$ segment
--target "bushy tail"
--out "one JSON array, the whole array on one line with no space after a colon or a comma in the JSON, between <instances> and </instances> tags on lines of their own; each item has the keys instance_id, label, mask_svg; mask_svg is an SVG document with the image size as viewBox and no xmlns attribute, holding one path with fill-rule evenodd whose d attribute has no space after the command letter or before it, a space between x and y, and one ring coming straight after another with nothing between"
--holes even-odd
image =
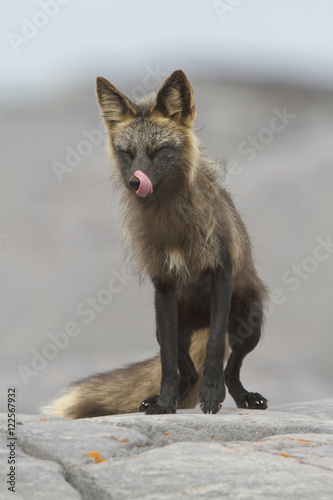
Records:
<instances>
[{"instance_id":1,"label":"bushy tail","mask_svg":"<svg viewBox=\"0 0 333 500\"><path fill-rule=\"evenodd\" d=\"M74 419L137 412L140 404L144 399L159 393L161 376L160 356L157 356L148 360L132 364L127 367L89 377L69 386L65 393L56 398L49 406L43 408L43 412L49 415L65 417ZM202 366L205 358L206 348L209 333L208 329L196 331L191 338L190 356L200 377L198 382L186 398L180 403L179 408L194 408L198 402L198 396L201 380Z\"/></svg>"}]
</instances>

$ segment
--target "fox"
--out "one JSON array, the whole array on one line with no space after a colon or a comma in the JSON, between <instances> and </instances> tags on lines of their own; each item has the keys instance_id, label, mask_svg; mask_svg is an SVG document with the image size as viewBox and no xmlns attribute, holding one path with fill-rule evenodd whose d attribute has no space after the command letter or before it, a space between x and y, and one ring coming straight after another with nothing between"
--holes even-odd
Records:
<instances>
[{"instance_id":1,"label":"fox","mask_svg":"<svg viewBox=\"0 0 333 500\"><path fill-rule=\"evenodd\" d=\"M240 370L245 356L255 348L261 337L267 288L256 272L248 232L223 182L225 165L207 157L194 129L196 113L192 86L182 69L173 72L157 92L135 102L131 101L106 79L97 77L97 97L107 133L107 140L115 188L120 194L123 217L122 236L125 246L140 277L149 279L153 286L156 324L156 336L160 349L159 355L147 360L104 373L94 375L72 384L46 408L48 414L75 419L136 412L141 411L148 415L159 414L175 414L177 409L189 409L199 405L204 414L217 414L226 396L226 387L239 408L266 410L268 401L260 393L247 391L240 380Z\"/></svg>"}]
</instances>

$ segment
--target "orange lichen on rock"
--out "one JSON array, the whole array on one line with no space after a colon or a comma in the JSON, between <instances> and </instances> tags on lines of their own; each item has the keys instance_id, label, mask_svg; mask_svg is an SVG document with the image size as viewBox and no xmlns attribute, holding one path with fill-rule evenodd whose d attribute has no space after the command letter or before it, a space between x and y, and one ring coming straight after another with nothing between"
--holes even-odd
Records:
<instances>
[{"instance_id":1,"label":"orange lichen on rock","mask_svg":"<svg viewBox=\"0 0 333 500\"><path fill-rule=\"evenodd\" d=\"M280 453L280 456L291 458L291 455L284 453Z\"/></svg>"},{"instance_id":2,"label":"orange lichen on rock","mask_svg":"<svg viewBox=\"0 0 333 500\"><path fill-rule=\"evenodd\" d=\"M99 463L104 462L109 460L106 459L102 459L102 457L100 453L98 452L91 452L87 455L94 459L95 463Z\"/></svg>"}]
</instances>

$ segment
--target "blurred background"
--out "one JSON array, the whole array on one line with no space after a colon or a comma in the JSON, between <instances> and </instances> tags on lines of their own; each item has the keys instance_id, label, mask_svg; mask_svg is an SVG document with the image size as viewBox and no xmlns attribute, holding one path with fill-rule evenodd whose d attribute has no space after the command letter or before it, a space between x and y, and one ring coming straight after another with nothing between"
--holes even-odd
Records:
<instances>
[{"instance_id":1,"label":"blurred background","mask_svg":"<svg viewBox=\"0 0 333 500\"><path fill-rule=\"evenodd\" d=\"M29 1L19 0L2 5L0 105L1 117L1 197L0 250L2 263L1 386L0 410L5 412L7 387L18 388L18 413L36 413L65 385L77 379L154 355L158 350L155 338L152 290L148 283L140 287L125 262L119 235L121 217L113 191L104 144L104 131L95 95L95 76L103 75L133 100L159 87L174 69L184 69L194 88L197 111L196 127L209 155L230 160L227 184L252 236L258 270L272 292L262 343L246 360L243 369L244 386L263 393L272 405L332 396L332 354L333 342L332 295L333 239L332 213L333 149L333 3L329 0L302 0L271 2L260 0L171 0L167 3L149 0L103 1L47 0ZM229 396L224 406L235 406ZM110 291L110 279L116 286Z\"/></svg>"}]
</instances>

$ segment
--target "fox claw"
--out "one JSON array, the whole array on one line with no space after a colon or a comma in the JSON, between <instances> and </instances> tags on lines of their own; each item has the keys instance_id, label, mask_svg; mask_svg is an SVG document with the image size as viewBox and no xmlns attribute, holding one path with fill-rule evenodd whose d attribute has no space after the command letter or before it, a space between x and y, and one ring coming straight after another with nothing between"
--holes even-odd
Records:
<instances>
[{"instance_id":1,"label":"fox claw","mask_svg":"<svg viewBox=\"0 0 333 500\"><path fill-rule=\"evenodd\" d=\"M222 403L220 402L214 402L210 405L205 404L207 403L201 402L200 405L201 410L206 414L215 414L219 412L222 406Z\"/></svg>"},{"instance_id":2,"label":"fox claw","mask_svg":"<svg viewBox=\"0 0 333 500\"><path fill-rule=\"evenodd\" d=\"M158 395L154 395L154 396L149 397L141 402L138 408L140 412L146 412L149 407L152 406L156 405L159 397Z\"/></svg>"},{"instance_id":3,"label":"fox claw","mask_svg":"<svg viewBox=\"0 0 333 500\"><path fill-rule=\"evenodd\" d=\"M255 409L264 410L267 408L268 404L267 399L258 393L254 393L248 392L246 393L241 395L236 402L238 407L242 408L251 409Z\"/></svg>"}]
</instances>

